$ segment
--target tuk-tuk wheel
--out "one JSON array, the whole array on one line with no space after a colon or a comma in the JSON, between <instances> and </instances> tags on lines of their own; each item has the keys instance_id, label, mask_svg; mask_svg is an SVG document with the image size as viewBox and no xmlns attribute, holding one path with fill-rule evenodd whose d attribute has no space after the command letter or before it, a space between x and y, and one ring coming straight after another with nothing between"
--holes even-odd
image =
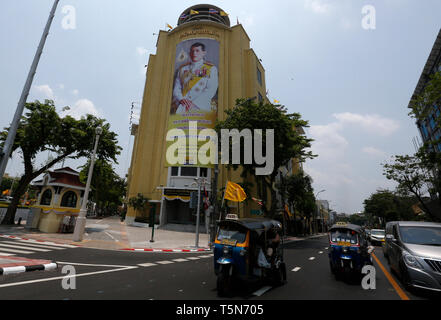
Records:
<instances>
[{"instance_id":1,"label":"tuk-tuk wheel","mask_svg":"<svg viewBox=\"0 0 441 320\"><path fill-rule=\"evenodd\" d=\"M229 268L225 268L218 274L217 279L217 290L218 296L223 297L225 297L231 294L232 284L231 276L229 274Z\"/></svg>"}]
</instances>

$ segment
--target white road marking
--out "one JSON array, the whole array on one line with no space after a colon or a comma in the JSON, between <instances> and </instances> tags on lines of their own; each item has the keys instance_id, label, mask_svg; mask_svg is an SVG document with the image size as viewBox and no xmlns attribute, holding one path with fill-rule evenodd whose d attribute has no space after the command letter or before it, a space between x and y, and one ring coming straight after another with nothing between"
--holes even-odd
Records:
<instances>
[{"instance_id":1,"label":"white road marking","mask_svg":"<svg viewBox=\"0 0 441 320\"><path fill-rule=\"evenodd\" d=\"M88 276L107 273L113 272L124 271L139 268L136 266L131 266L133 267L128 267L109 270L79 274L68 276L68 275L57 277L42 279L34 280L19 282L0 285L0 288L16 286L30 284L42 282L46 282L51 281L64 279L74 277L79 277ZM66 264L70 264L74 265L74 263L68 263Z\"/></svg>"},{"instance_id":2,"label":"white road marking","mask_svg":"<svg viewBox=\"0 0 441 320\"><path fill-rule=\"evenodd\" d=\"M40 248L36 248L26 247L24 244L23 246L8 244L3 244L3 242L0 242L0 247L14 248L18 249L33 250L39 252L49 252L50 250Z\"/></svg>"},{"instance_id":3,"label":"white road marking","mask_svg":"<svg viewBox=\"0 0 441 320\"><path fill-rule=\"evenodd\" d=\"M189 260L181 258L177 259L173 259L173 261L178 262L184 262L189 261Z\"/></svg>"},{"instance_id":4,"label":"white road marking","mask_svg":"<svg viewBox=\"0 0 441 320\"><path fill-rule=\"evenodd\" d=\"M191 260L198 260L201 258L195 257L189 257L186 259Z\"/></svg>"},{"instance_id":5,"label":"white road marking","mask_svg":"<svg viewBox=\"0 0 441 320\"><path fill-rule=\"evenodd\" d=\"M15 254L8 253L0 252L0 256L14 256Z\"/></svg>"},{"instance_id":6,"label":"white road marking","mask_svg":"<svg viewBox=\"0 0 441 320\"><path fill-rule=\"evenodd\" d=\"M296 272L300 270L302 268L300 267L295 267L295 268L291 270L294 272Z\"/></svg>"},{"instance_id":7,"label":"white road marking","mask_svg":"<svg viewBox=\"0 0 441 320\"><path fill-rule=\"evenodd\" d=\"M315 259L315 257L310 257L309 260L311 260L311 261Z\"/></svg>"},{"instance_id":8,"label":"white road marking","mask_svg":"<svg viewBox=\"0 0 441 320\"><path fill-rule=\"evenodd\" d=\"M319 254L323 254L323 251L319 251Z\"/></svg>"},{"instance_id":9,"label":"white road marking","mask_svg":"<svg viewBox=\"0 0 441 320\"><path fill-rule=\"evenodd\" d=\"M35 252L20 250L12 249L2 248L1 250L3 251L16 253L23 254L30 254L35 253Z\"/></svg>"},{"instance_id":10,"label":"white road marking","mask_svg":"<svg viewBox=\"0 0 441 320\"><path fill-rule=\"evenodd\" d=\"M105 231L105 235L106 234L110 237L115 241L117 242L119 241L112 236L112 235Z\"/></svg>"},{"instance_id":11,"label":"white road marking","mask_svg":"<svg viewBox=\"0 0 441 320\"><path fill-rule=\"evenodd\" d=\"M60 244L47 241L39 241L32 239L28 239L30 240L18 240L16 241L23 242L28 242L38 244L49 245L57 247L70 248L78 248L77 246L65 244Z\"/></svg>"},{"instance_id":12,"label":"white road marking","mask_svg":"<svg viewBox=\"0 0 441 320\"><path fill-rule=\"evenodd\" d=\"M265 286L253 293L253 295L257 296L261 296L262 295L273 287L269 286Z\"/></svg>"},{"instance_id":13,"label":"white road marking","mask_svg":"<svg viewBox=\"0 0 441 320\"><path fill-rule=\"evenodd\" d=\"M170 264L175 263L173 261L169 261L165 260L166 261L156 261L156 263L164 265L166 264Z\"/></svg>"},{"instance_id":14,"label":"white road marking","mask_svg":"<svg viewBox=\"0 0 441 320\"><path fill-rule=\"evenodd\" d=\"M61 262L57 261L58 264L75 265L85 266L102 267L106 267L123 268L131 268L135 266L130 266L116 265L112 265L94 264L77 263L73 262Z\"/></svg>"},{"instance_id":15,"label":"white road marking","mask_svg":"<svg viewBox=\"0 0 441 320\"><path fill-rule=\"evenodd\" d=\"M145 267L155 266L158 264L152 263L145 263L143 264L138 264L138 266Z\"/></svg>"},{"instance_id":16,"label":"white road marking","mask_svg":"<svg viewBox=\"0 0 441 320\"><path fill-rule=\"evenodd\" d=\"M209 255L202 255L197 257L201 258L210 258L213 256Z\"/></svg>"},{"instance_id":17,"label":"white road marking","mask_svg":"<svg viewBox=\"0 0 441 320\"><path fill-rule=\"evenodd\" d=\"M55 247L48 246L46 245L42 245L35 243L31 243L25 242L26 246L31 247L44 248L54 250L65 250L65 248ZM18 244L22 242L14 241L4 241L0 242L3 243Z\"/></svg>"}]
</instances>

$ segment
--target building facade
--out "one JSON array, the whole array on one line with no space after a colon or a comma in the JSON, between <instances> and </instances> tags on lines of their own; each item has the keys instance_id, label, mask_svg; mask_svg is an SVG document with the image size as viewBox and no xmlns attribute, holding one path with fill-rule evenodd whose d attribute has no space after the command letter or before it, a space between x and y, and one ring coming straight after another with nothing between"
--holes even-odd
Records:
<instances>
[{"instance_id":1,"label":"building facade","mask_svg":"<svg viewBox=\"0 0 441 320\"><path fill-rule=\"evenodd\" d=\"M422 93L425 87L430 80L431 75L441 71L441 29L438 34L433 47L419 80L411 100ZM441 137L441 128L437 124L436 118L440 119L441 103L438 105L434 105L432 110L430 110L427 117L423 120L419 120L415 123L418 127L423 143L425 142L439 140ZM434 145L434 151L441 152L441 142Z\"/></svg>"},{"instance_id":2,"label":"building facade","mask_svg":"<svg viewBox=\"0 0 441 320\"><path fill-rule=\"evenodd\" d=\"M197 129L213 129L216 119L225 120L225 110L235 107L236 99L247 98L266 99L265 70L250 44L250 39L241 24L230 26L228 15L220 8L210 5L196 5L185 10L178 19L177 27L168 31L159 31L156 54L150 55L149 59L139 124L133 128L132 133L135 137L128 179L128 199L141 194L150 199L150 210L154 211L161 226L169 224L194 225L196 217L195 212L190 203L191 193L198 190L194 178L206 178L201 188L203 198L211 194L215 169L214 165L203 165L189 157L185 158L185 165L170 163L167 154L167 149L173 145L173 139L165 139L172 130L183 130L187 136L191 133L190 122L197 122ZM227 181L242 182L239 171L230 170L219 164L218 171L217 190L221 189ZM241 216L260 215L259 206L252 201L232 207ZM136 222L137 213L129 206L126 217L126 224L132 224ZM201 209L201 225L204 225L204 211ZM187 145L185 149L191 153Z\"/></svg>"}]
</instances>

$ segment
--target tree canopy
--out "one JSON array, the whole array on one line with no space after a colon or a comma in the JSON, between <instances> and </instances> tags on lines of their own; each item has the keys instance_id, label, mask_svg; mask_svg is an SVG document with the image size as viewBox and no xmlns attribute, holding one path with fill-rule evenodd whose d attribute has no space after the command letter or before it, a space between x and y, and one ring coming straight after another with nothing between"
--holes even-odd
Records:
<instances>
[{"instance_id":1,"label":"tree canopy","mask_svg":"<svg viewBox=\"0 0 441 320\"><path fill-rule=\"evenodd\" d=\"M60 117L56 111L53 100L45 100L44 104L38 101L26 104L26 113L21 119L18 127L16 137L11 152L19 151L22 155L24 167L24 174L21 178L18 185L13 194L13 198L2 224L12 224L19 199L24 193L31 181L49 169L57 163L67 158L76 159L89 156L93 149L96 127L100 126L103 130L100 138L97 152L98 158L116 162L116 158L122 148L117 145L117 134L110 130L110 124L101 119L89 114L77 120L70 116ZM56 156L40 166L36 166L35 162L37 155L46 151L52 151ZM5 128L0 134L0 141L3 146L10 128Z\"/></svg>"},{"instance_id":2,"label":"tree canopy","mask_svg":"<svg viewBox=\"0 0 441 320\"><path fill-rule=\"evenodd\" d=\"M242 177L253 176L257 183L259 195L260 199L265 199L267 190L271 191L271 206L269 209L266 203L263 204L262 209L267 216L274 216L276 209L276 192L274 187L275 179L278 173L278 168L285 166L288 162L294 158L300 161L305 161L305 159L315 157L312 152L307 150L311 145L312 140L305 137L300 131L303 127L308 127L308 122L302 119L300 113L288 113L285 107L280 105L274 105L265 101L255 102L255 99L237 99L235 107L226 111L226 120L217 122L216 129L220 134L222 129L226 129L231 130L236 129L240 131L246 129L250 129L254 139L255 134L254 129L261 129L263 145L266 146L267 137L265 133L268 129L274 130L274 169L270 174L263 176L256 175L256 169L263 166L257 163L253 157L251 164L245 164L243 160L245 158L243 147L241 151L241 165L234 164L230 166L235 169L242 168ZM265 150L265 146L261 149Z\"/></svg>"}]
</instances>

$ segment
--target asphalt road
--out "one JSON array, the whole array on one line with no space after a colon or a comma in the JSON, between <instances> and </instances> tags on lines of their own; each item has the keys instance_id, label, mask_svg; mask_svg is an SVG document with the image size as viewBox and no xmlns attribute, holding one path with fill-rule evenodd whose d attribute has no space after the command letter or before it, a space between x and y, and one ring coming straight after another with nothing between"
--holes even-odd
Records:
<instances>
[{"instance_id":1,"label":"asphalt road","mask_svg":"<svg viewBox=\"0 0 441 320\"><path fill-rule=\"evenodd\" d=\"M0 276L0 300L40 299L69 300L123 299L134 300L220 300L216 291L216 279L213 269L213 258L211 253L158 253L115 251L82 248L64 248L18 255L26 258L47 259L59 263L59 269L52 271L38 271ZM285 259L287 266L287 284L274 288L260 286L239 288L228 300L237 301L288 300L380 300L423 299L428 298L405 291L394 275L389 275L389 269L381 251L381 247L377 247L374 253L378 260L374 259L374 265L376 269L376 290L364 290L360 283L351 283L343 281L337 281L330 271L327 252L328 244L326 236L321 238L295 242L285 245ZM0 246L6 244L16 245L21 243L7 243L1 238Z\"/></svg>"}]
</instances>

